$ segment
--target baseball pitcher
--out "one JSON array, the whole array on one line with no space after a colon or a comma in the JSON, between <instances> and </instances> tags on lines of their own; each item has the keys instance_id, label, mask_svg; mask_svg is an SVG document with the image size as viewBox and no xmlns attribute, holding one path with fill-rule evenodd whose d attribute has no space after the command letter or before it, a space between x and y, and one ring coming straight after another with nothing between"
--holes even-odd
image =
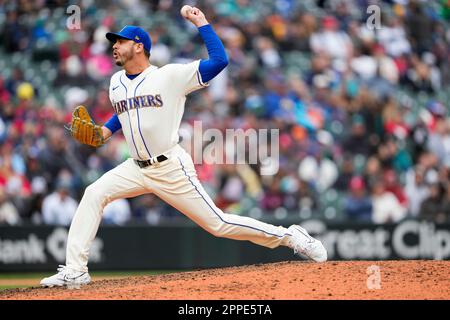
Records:
<instances>
[{"instance_id":1,"label":"baseball pitcher","mask_svg":"<svg viewBox=\"0 0 450 320\"><path fill-rule=\"evenodd\" d=\"M207 48L209 58L185 64L169 64L159 68L150 63L151 38L142 28L135 26L126 26L118 33L107 33L106 38L113 43L113 60L123 69L113 75L110 82L109 95L114 111L113 117L103 126L96 125L83 106L77 107L73 113L73 118L69 129L73 137L81 143L97 147L101 146L116 132L121 128L125 137L131 157L87 187L71 224L68 236L65 266L60 266L56 274L41 281L42 286L50 287L88 284L91 280L88 271L89 250L99 228L104 207L115 199L133 197L151 192L181 212L205 230L218 237L249 241L270 248L287 245L296 253L318 262L327 261L327 253L322 243L308 234L306 230L296 225L286 228L269 224L247 217L224 213L215 205L198 180L191 156L179 144L178 131L183 114L187 94L208 86L210 81L227 66L228 60L223 44L201 11L193 6L182 15L196 26Z\"/></svg>"}]
</instances>

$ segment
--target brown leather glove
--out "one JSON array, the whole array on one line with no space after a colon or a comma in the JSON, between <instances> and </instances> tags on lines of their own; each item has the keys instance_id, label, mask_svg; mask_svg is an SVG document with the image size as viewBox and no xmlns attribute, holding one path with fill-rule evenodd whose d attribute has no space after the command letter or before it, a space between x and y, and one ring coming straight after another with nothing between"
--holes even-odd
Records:
<instances>
[{"instance_id":1,"label":"brown leather glove","mask_svg":"<svg viewBox=\"0 0 450 320\"><path fill-rule=\"evenodd\" d=\"M80 105L74 111L72 115L72 119L70 127L66 127L71 133L74 139L84 144L89 145L94 147L98 147L104 144L104 141L102 128L100 125L96 125L90 116L87 110L84 106Z\"/></svg>"}]
</instances>

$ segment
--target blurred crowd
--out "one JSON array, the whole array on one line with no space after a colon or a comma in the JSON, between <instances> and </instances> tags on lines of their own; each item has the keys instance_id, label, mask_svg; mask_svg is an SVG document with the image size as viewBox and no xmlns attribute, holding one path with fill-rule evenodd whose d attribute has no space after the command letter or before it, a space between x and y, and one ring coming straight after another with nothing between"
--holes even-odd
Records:
<instances>
[{"instance_id":1,"label":"blurred crowd","mask_svg":"<svg viewBox=\"0 0 450 320\"><path fill-rule=\"evenodd\" d=\"M198 176L207 191L224 211L258 217L266 215L339 219L383 224L410 218L419 218L441 223L450 220L450 119L448 115L449 100L442 99L450 87L450 2L407 0L388 1L348 0L298 1L206 0L195 3L205 14L224 43L230 64L207 88L190 94L180 131L181 143L186 149L194 134L194 121L201 121L203 129L279 129L279 171L274 175L261 175L261 163L240 165L203 163L197 165ZM0 70L0 223L14 225L25 223L69 225L85 187L129 156L123 136L119 132L103 147L95 149L75 143L62 126L70 121L72 111L77 104L86 104L97 123L105 123L113 113L108 96L109 76L119 69L112 62L110 45L105 38L105 32L121 30L122 23L143 25L152 37L151 63L159 66L173 62L187 62L207 56L203 43L194 27L180 17L179 9L185 1L166 0L154 1L84 1L81 8L80 28L68 28L67 1L50 0L28 1L0 1L0 49L4 67L8 58L18 54L21 60L6 73ZM129 222L156 224L181 215L150 193L136 198L115 201L105 208L104 224L122 225ZM379 25L368 24L367 7L373 4L381 7ZM29 67L43 65L42 75L30 75ZM277 143L268 139L266 145Z\"/></svg>"}]
</instances>

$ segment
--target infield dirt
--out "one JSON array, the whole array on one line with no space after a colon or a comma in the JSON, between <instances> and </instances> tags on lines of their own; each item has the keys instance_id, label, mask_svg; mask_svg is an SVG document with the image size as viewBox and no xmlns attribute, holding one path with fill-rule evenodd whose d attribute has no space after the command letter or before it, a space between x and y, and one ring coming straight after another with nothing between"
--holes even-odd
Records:
<instances>
[{"instance_id":1,"label":"infield dirt","mask_svg":"<svg viewBox=\"0 0 450 320\"><path fill-rule=\"evenodd\" d=\"M119 279L94 281L90 284L79 289L33 287L25 289L11 289L0 292L0 300L10 299L19 300L41 299L64 300L68 299L109 300L139 299L150 300L199 299L262 300L281 299L285 300L356 299L446 299L450 299L450 261L441 261L420 260L416 261L330 261L322 264L301 261L297 261L216 269L148 276L136 276Z\"/></svg>"}]
</instances>

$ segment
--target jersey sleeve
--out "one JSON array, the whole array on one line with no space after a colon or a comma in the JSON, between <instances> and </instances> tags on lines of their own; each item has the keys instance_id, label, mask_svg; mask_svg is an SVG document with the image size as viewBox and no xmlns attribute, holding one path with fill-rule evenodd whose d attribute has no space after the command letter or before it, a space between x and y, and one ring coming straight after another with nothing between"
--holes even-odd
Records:
<instances>
[{"instance_id":1,"label":"jersey sleeve","mask_svg":"<svg viewBox=\"0 0 450 320\"><path fill-rule=\"evenodd\" d=\"M174 74L173 78L178 85L178 86L182 91L185 95L202 88L209 86L209 82L203 82L199 69L199 65L201 60L197 60L191 63L181 64L177 64L175 69L174 67L173 70Z\"/></svg>"},{"instance_id":2,"label":"jersey sleeve","mask_svg":"<svg viewBox=\"0 0 450 320\"><path fill-rule=\"evenodd\" d=\"M117 131L122 128L121 125L121 124L116 113L114 113L112 117L104 124L105 127L109 129L112 133L113 134Z\"/></svg>"}]
</instances>

